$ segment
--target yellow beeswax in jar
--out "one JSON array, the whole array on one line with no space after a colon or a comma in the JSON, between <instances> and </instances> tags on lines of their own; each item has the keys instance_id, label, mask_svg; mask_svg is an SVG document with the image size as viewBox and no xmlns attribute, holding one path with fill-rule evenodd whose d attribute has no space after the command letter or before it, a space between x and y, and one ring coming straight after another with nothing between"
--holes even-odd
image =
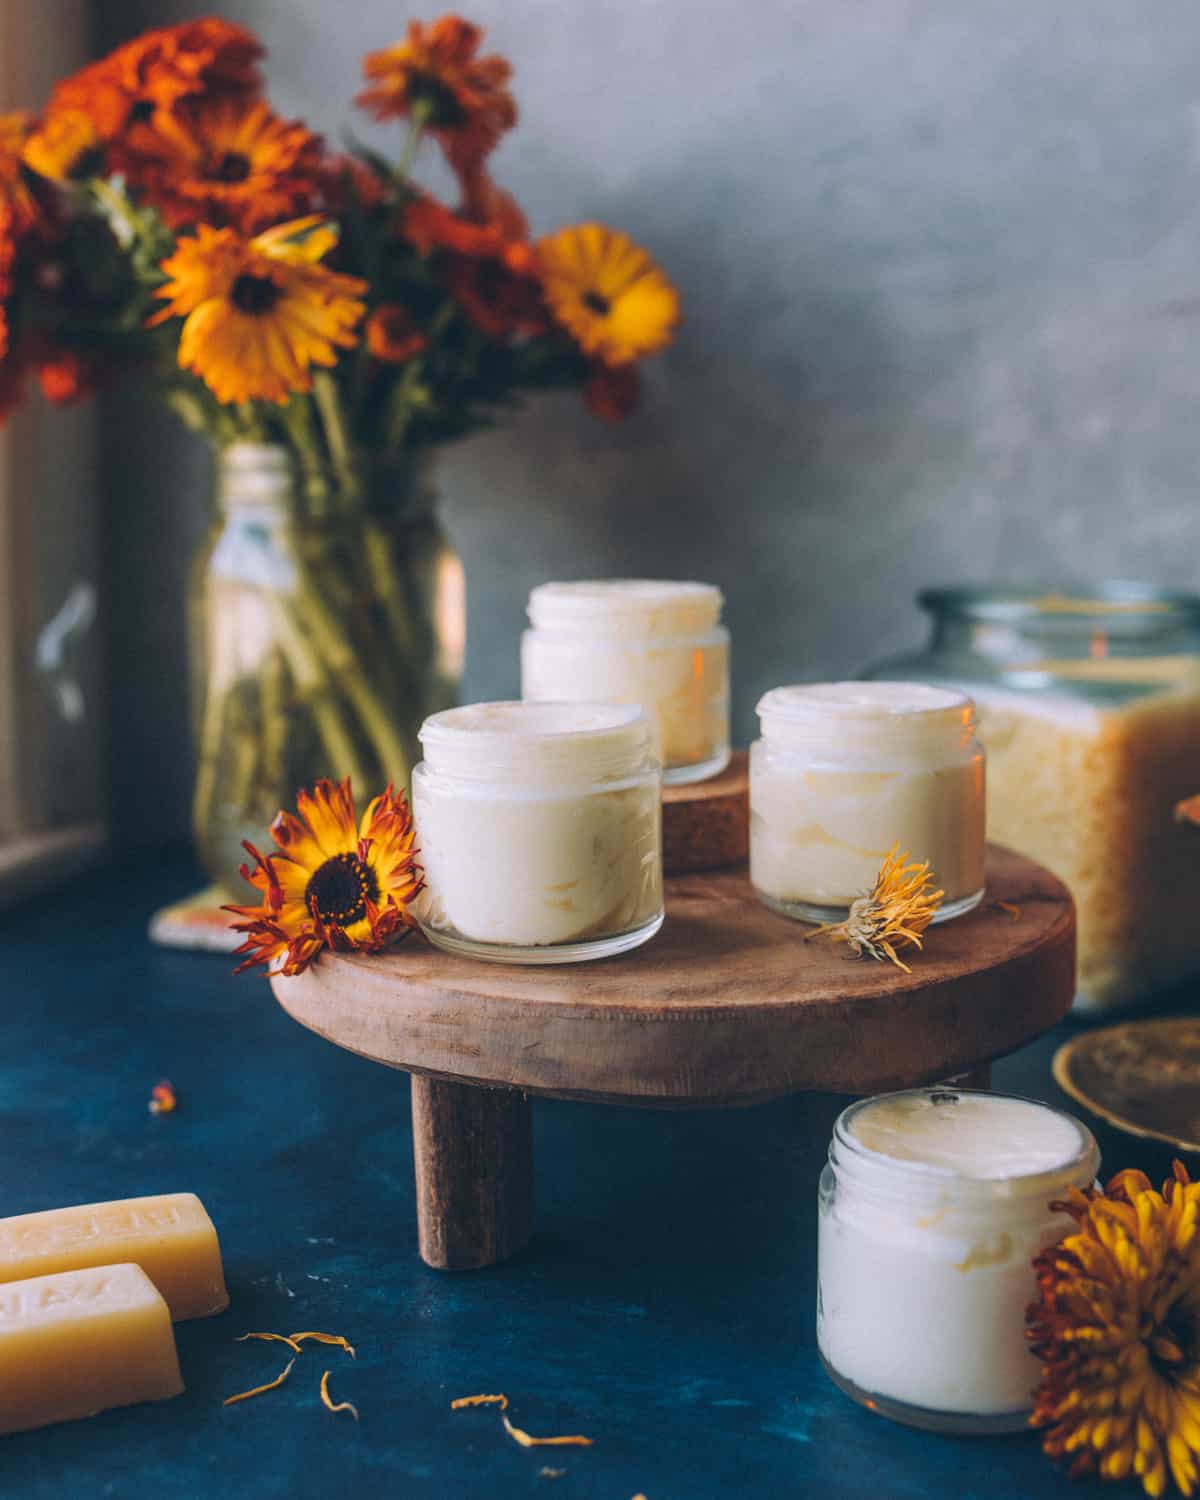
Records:
<instances>
[{"instance_id":1,"label":"yellow beeswax in jar","mask_svg":"<svg viewBox=\"0 0 1200 1500\"><path fill-rule=\"evenodd\" d=\"M183 1391L170 1315L164 1299L144 1271L135 1264L119 1264L36 1277L0 1286L0 1433L10 1433L89 1416L113 1407L174 1397Z\"/></svg>"},{"instance_id":2,"label":"yellow beeswax in jar","mask_svg":"<svg viewBox=\"0 0 1200 1500\"><path fill-rule=\"evenodd\" d=\"M0 1283L122 1262L138 1264L163 1296L175 1322L223 1311L229 1304L216 1230L199 1199L189 1192L77 1206L0 1219Z\"/></svg>"}]
</instances>

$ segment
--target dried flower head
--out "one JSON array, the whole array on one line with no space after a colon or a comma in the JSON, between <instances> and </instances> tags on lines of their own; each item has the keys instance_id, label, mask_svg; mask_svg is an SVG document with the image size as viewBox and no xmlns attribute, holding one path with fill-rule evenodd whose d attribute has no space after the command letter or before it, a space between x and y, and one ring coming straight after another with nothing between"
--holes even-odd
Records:
<instances>
[{"instance_id":1,"label":"dried flower head","mask_svg":"<svg viewBox=\"0 0 1200 1500\"><path fill-rule=\"evenodd\" d=\"M922 936L939 908L945 892L934 888L929 862L910 862L908 853L895 844L878 872L872 891L853 901L845 922L822 925L806 938L827 935L835 941L845 941L856 956L869 956L879 961L886 959L905 972L912 972L898 955L898 950L923 947Z\"/></svg>"},{"instance_id":2,"label":"dried flower head","mask_svg":"<svg viewBox=\"0 0 1200 1500\"><path fill-rule=\"evenodd\" d=\"M232 925L246 937L237 953L247 956L238 971L262 963L271 971L295 976L308 967L324 948L375 952L417 927L411 905L423 887L422 871L416 861L415 832L407 798L390 788L370 803L358 825L348 777L342 784L319 780L312 792L300 791L297 801L300 817L281 810L270 829L279 852L265 855L247 842L255 867L242 866L241 875L263 893L262 905L225 907L243 920Z\"/></svg>"},{"instance_id":3,"label":"dried flower head","mask_svg":"<svg viewBox=\"0 0 1200 1500\"><path fill-rule=\"evenodd\" d=\"M1051 1458L1070 1458L1072 1475L1095 1473L1110 1481L1137 1475L1148 1497L1165 1495L1169 1474L1182 1494L1191 1497L1200 1479L1200 1185L1192 1182L1179 1162L1160 1194L1141 1171L1117 1173L1104 1192L1074 1190L1062 1208L1076 1219L1077 1230L1035 1259L1040 1299L1027 1312L1031 1348L1042 1362L1042 1379L1035 1396L1034 1425L1048 1429L1042 1445Z\"/></svg>"}]
</instances>

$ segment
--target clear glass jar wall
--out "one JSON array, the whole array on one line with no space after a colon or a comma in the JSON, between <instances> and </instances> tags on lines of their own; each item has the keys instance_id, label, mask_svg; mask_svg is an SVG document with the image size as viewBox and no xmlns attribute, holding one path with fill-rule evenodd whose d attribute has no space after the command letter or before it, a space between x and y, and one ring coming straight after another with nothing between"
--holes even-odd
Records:
<instances>
[{"instance_id":1,"label":"clear glass jar wall","mask_svg":"<svg viewBox=\"0 0 1200 1500\"><path fill-rule=\"evenodd\" d=\"M694 782L717 774L729 761L729 634L719 622L723 595L712 585L691 582L621 579L543 584L531 592L528 609L531 624L521 643L522 698L534 701L599 701L640 704L650 721L654 753L662 765L666 783Z\"/></svg>"},{"instance_id":2,"label":"clear glass jar wall","mask_svg":"<svg viewBox=\"0 0 1200 1500\"><path fill-rule=\"evenodd\" d=\"M837 1120L819 1191L817 1334L822 1361L836 1384L856 1400L895 1419L933 1430L968 1433L1015 1431L1026 1426L1039 1371L1025 1339L1025 1308L1037 1296L1032 1258L1071 1228L1073 1220L1050 1207L1070 1189L1093 1183L1100 1157L1090 1131L1071 1117L1030 1100L935 1087L865 1100L850 1106Z\"/></svg>"},{"instance_id":3,"label":"clear glass jar wall","mask_svg":"<svg viewBox=\"0 0 1200 1500\"><path fill-rule=\"evenodd\" d=\"M757 705L763 733L750 752L750 875L761 900L781 913L809 921L840 921L853 901L871 888L880 866L894 847L930 865L934 882L945 892L935 921L946 920L971 910L982 898L984 882L984 752L975 737L974 706L964 693L926 684L843 682L779 687L767 693Z\"/></svg>"},{"instance_id":4,"label":"clear glass jar wall","mask_svg":"<svg viewBox=\"0 0 1200 1500\"><path fill-rule=\"evenodd\" d=\"M1125 582L1090 586L1049 586L1024 589L964 588L926 591L918 600L932 618L932 636L925 649L869 668L867 678L918 679L953 685L970 693L979 708L979 735L988 753L988 837L1042 862L1068 883L1076 899L1079 925L1078 1007L1095 1011L1133 1003L1166 984L1200 972L1200 926L1195 919L1195 882L1200 852L1195 831L1173 821L1173 804L1200 789L1200 597Z\"/></svg>"},{"instance_id":5,"label":"clear glass jar wall","mask_svg":"<svg viewBox=\"0 0 1200 1500\"><path fill-rule=\"evenodd\" d=\"M243 838L259 842L279 808L291 805L298 787L349 775L358 798L373 796L391 781L404 786L417 756L417 728L427 715L456 703L465 650L465 603L462 566L438 524L426 466L416 461L363 461L351 474L297 473L288 450L275 445L236 444L219 456L215 519L210 539L194 563L189 600L193 703L198 764L192 816L199 853L213 880L238 891Z\"/></svg>"},{"instance_id":6,"label":"clear glass jar wall","mask_svg":"<svg viewBox=\"0 0 1200 1500\"><path fill-rule=\"evenodd\" d=\"M637 706L484 702L433 716L420 730L425 757L412 778L414 815L428 890L420 917L430 940L449 950L500 961L554 963L608 956L645 943L662 925L661 772L650 752L649 725Z\"/></svg>"}]
</instances>

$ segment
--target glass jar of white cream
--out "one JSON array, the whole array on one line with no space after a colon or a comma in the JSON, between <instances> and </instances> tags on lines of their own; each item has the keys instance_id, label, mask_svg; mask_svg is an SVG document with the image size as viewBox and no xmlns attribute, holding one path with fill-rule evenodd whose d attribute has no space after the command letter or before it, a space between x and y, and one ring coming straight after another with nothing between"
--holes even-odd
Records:
<instances>
[{"instance_id":1,"label":"glass jar of white cream","mask_svg":"<svg viewBox=\"0 0 1200 1500\"><path fill-rule=\"evenodd\" d=\"M958 691L916 683L840 682L775 688L757 704L763 737L752 745L750 759L750 870L752 883L766 904L786 915L819 922L843 919L853 901L871 889L881 864L894 846L931 865L932 877L945 896L934 920L943 921L976 907L984 889L985 801L984 750L976 738L972 699Z\"/></svg>"},{"instance_id":2,"label":"glass jar of white cream","mask_svg":"<svg viewBox=\"0 0 1200 1500\"><path fill-rule=\"evenodd\" d=\"M1050 1208L1072 1188L1092 1184L1100 1165L1097 1144L1082 1123L1045 1105L1014 1097L929 1087L860 1101L838 1117L819 1194L817 1336L822 1361L835 1383L855 1400L892 1418L932 1430L966 1433L1014 1431L1026 1426L1039 1371L1025 1339L1025 1308L1037 1298L1033 1257L1073 1228L1071 1217Z\"/></svg>"},{"instance_id":3,"label":"glass jar of white cream","mask_svg":"<svg viewBox=\"0 0 1200 1500\"><path fill-rule=\"evenodd\" d=\"M413 774L413 810L428 893L418 916L429 939L449 951L515 963L557 963L604 957L638 946L656 933L663 922L660 770L650 751L650 729L640 709L627 705L495 702L447 710L427 718L419 733L425 757Z\"/></svg>"},{"instance_id":4,"label":"glass jar of white cream","mask_svg":"<svg viewBox=\"0 0 1200 1500\"><path fill-rule=\"evenodd\" d=\"M664 782L675 784L702 780L721 771L729 761L729 633L719 622L723 600L719 589L702 583L646 580L607 580L543 584L531 592L528 609L531 628L524 633L521 646L522 696L526 701L598 701L640 704L651 723L653 750L663 767Z\"/></svg>"}]
</instances>

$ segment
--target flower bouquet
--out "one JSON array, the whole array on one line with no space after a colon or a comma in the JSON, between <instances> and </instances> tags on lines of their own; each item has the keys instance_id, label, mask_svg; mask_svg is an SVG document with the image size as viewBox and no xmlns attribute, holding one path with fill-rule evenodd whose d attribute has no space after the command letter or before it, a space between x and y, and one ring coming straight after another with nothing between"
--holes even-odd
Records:
<instances>
[{"instance_id":1,"label":"flower bouquet","mask_svg":"<svg viewBox=\"0 0 1200 1500\"><path fill-rule=\"evenodd\" d=\"M422 718L453 700L463 652L461 576L433 513L426 457L439 445L486 425L530 391L577 386L600 417L619 420L637 399L637 361L668 343L679 316L678 295L649 255L621 233L591 222L534 239L515 200L492 179L488 157L517 119L506 60L480 53L481 30L449 15L366 57L358 106L379 121L405 121L394 158L357 145L333 151L302 123L279 117L262 94L260 42L248 30L214 17L148 33L58 84L41 114L0 117L0 419L34 381L51 401L69 401L125 374L148 376L167 404L218 451L218 504L211 543L197 566L192 609L199 761L194 814L199 843L214 878L231 879L243 841L304 783L349 776L356 791L407 778ZM413 177L422 147L431 138L454 172L457 205L442 203Z\"/></svg>"}]
</instances>

